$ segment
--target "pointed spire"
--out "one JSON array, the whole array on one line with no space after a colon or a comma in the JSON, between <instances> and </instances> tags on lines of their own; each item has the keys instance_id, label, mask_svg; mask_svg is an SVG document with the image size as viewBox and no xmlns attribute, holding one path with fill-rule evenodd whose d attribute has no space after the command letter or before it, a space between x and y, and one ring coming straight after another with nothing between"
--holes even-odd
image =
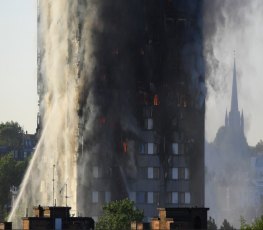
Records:
<instances>
[{"instance_id":1,"label":"pointed spire","mask_svg":"<svg viewBox=\"0 0 263 230\"><path fill-rule=\"evenodd\" d=\"M231 106L231 110L232 112L237 111L238 111L238 103L237 90L237 86L236 71L235 53L234 51L234 61L233 76L232 91Z\"/></svg>"},{"instance_id":2,"label":"pointed spire","mask_svg":"<svg viewBox=\"0 0 263 230\"><path fill-rule=\"evenodd\" d=\"M243 110L242 108L241 121L241 130L243 133L244 129L244 119Z\"/></svg>"},{"instance_id":3,"label":"pointed spire","mask_svg":"<svg viewBox=\"0 0 263 230\"><path fill-rule=\"evenodd\" d=\"M228 125L228 115L227 110L226 108L225 121L225 127L229 126Z\"/></svg>"}]
</instances>

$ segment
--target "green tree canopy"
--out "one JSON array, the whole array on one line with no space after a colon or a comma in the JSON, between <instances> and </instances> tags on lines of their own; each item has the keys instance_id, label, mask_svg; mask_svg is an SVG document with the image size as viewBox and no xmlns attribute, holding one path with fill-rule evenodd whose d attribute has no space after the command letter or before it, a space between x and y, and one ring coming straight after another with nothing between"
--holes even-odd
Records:
<instances>
[{"instance_id":1,"label":"green tree canopy","mask_svg":"<svg viewBox=\"0 0 263 230\"><path fill-rule=\"evenodd\" d=\"M263 152L263 142L261 139L256 145L254 149L258 152Z\"/></svg>"},{"instance_id":2,"label":"green tree canopy","mask_svg":"<svg viewBox=\"0 0 263 230\"><path fill-rule=\"evenodd\" d=\"M220 230L235 230L235 229L225 218L224 220L221 227L220 226Z\"/></svg>"},{"instance_id":3,"label":"green tree canopy","mask_svg":"<svg viewBox=\"0 0 263 230\"><path fill-rule=\"evenodd\" d=\"M245 219L242 216L241 219L241 225L240 229L243 230L262 230L263 228L263 215L260 217L255 219L251 224L247 224Z\"/></svg>"},{"instance_id":4,"label":"green tree canopy","mask_svg":"<svg viewBox=\"0 0 263 230\"><path fill-rule=\"evenodd\" d=\"M207 229L210 230L217 230L218 229L214 219L210 216L207 222Z\"/></svg>"},{"instance_id":5,"label":"green tree canopy","mask_svg":"<svg viewBox=\"0 0 263 230\"><path fill-rule=\"evenodd\" d=\"M20 184L22 180L25 171L28 164L28 160L26 161L15 161L12 154L11 153L0 157L0 213L4 213L4 206L10 203L10 187L14 185L18 187ZM4 218L3 217L0 216L0 219Z\"/></svg>"},{"instance_id":6,"label":"green tree canopy","mask_svg":"<svg viewBox=\"0 0 263 230\"><path fill-rule=\"evenodd\" d=\"M103 207L103 214L99 219L98 223L96 225L96 229L99 230L123 230L130 229L131 223L133 221L142 221L143 217L144 217L143 212L139 210L134 207L134 202L128 199L125 199L117 201L113 201L109 203Z\"/></svg>"},{"instance_id":7,"label":"green tree canopy","mask_svg":"<svg viewBox=\"0 0 263 230\"><path fill-rule=\"evenodd\" d=\"M4 146L3 145L8 147L12 149L16 149L20 147L22 145L23 137L24 132L21 126L16 122L10 121L12 122L1 123L0 126L0 145Z\"/></svg>"}]
</instances>

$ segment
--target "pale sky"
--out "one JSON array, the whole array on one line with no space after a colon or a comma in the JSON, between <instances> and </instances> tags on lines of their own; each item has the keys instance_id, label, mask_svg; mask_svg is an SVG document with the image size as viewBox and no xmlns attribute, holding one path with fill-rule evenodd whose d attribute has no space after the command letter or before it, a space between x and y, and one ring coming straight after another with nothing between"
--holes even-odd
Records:
<instances>
[{"instance_id":1,"label":"pale sky","mask_svg":"<svg viewBox=\"0 0 263 230\"><path fill-rule=\"evenodd\" d=\"M230 105L230 93L232 80L233 50L237 50L238 92L240 109L244 108L245 124L246 129L245 131L249 144L253 145L263 138L263 107L261 101L263 97L262 84L263 86L263 72L262 68L263 54L263 32L262 28L263 16L258 7L254 6L252 17L244 26L240 26L231 25L231 18L227 18L228 22L225 27L218 31L220 39L214 42L215 48L215 56L220 61L219 69L216 70L214 76L218 81L219 87L216 92L208 86L208 90L209 96L207 100L206 129L206 137L209 141L213 140L218 129L224 122L225 111ZM22 127L30 133L35 133L38 107L37 84L37 65L36 61L37 33L37 1L35 0L0 0L0 94L0 122L12 121L17 121ZM251 2L261 2L255 0Z\"/></svg>"},{"instance_id":2,"label":"pale sky","mask_svg":"<svg viewBox=\"0 0 263 230\"><path fill-rule=\"evenodd\" d=\"M37 80L36 72L37 68L36 63L37 25L36 20L37 14L36 9L36 0L0 0L0 109L0 122L12 121L17 121L22 127L30 133L34 133L36 128L37 111L38 109L37 105L38 101L36 88Z\"/></svg>"}]
</instances>

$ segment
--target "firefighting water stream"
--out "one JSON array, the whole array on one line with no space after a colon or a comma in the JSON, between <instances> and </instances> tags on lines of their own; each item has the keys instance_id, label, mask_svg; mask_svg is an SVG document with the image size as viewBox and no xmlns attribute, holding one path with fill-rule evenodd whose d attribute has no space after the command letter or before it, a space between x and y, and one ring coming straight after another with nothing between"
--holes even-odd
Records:
<instances>
[{"instance_id":1,"label":"firefighting water stream","mask_svg":"<svg viewBox=\"0 0 263 230\"><path fill-rule=\"evenodd\" d=\"M82 84L78 78L78 64L76 59L78 50L77 29L78 24L75 17L76 7L76 1L39 1L39 45L38 57L39 77L40 105L42 133L29 167L23 180L18 197L9 218L16 226L21 216L25 214L26 209L32 210L32 205L59 205L65 205L65 191L61 190L67 182L68 204L76 211L76 162L78 126L77 112L78 106L78 94ZM52 182L56 189L52 192ZM53 182L53 165L55 165L54 176Z\"/></svg>"}]
</instances>

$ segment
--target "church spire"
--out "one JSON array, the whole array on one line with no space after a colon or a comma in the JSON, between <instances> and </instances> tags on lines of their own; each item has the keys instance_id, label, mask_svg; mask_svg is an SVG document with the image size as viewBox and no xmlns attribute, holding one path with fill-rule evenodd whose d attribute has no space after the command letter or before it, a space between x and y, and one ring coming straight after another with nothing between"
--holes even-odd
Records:
<instances>
[{"instance_id":1,"label":"church spire","mask_svg":"<svg viewBox=\"0 0 263 230\"><path fill-rule=\"evenodd\" d=\"M244 118L243 111L242 109L241 120L241 130L244 134Z\"/></svg>"},{"instance_id":2,"label":"church spire","mask_svg":"<svg viewBox=\"0 0 263 230\"><path fill-rule=\"evenodd\" d=\"M228 113L226 109L225 120L225 127L229 126L228 125Z\"/></svg>"},{"instance_id":3,"label":"church spire","mask_svg":"<svg viewBox=\"0 0 263 230\"><path fill-rule=\"evenodd\" d=\"M237 84L236 73L236 69L235 54L234 56L234 61L233 76L232 91L231 106L231 111L233 112L238 111L238 104L237 89Z\"/></svg>"}]
</instances>

